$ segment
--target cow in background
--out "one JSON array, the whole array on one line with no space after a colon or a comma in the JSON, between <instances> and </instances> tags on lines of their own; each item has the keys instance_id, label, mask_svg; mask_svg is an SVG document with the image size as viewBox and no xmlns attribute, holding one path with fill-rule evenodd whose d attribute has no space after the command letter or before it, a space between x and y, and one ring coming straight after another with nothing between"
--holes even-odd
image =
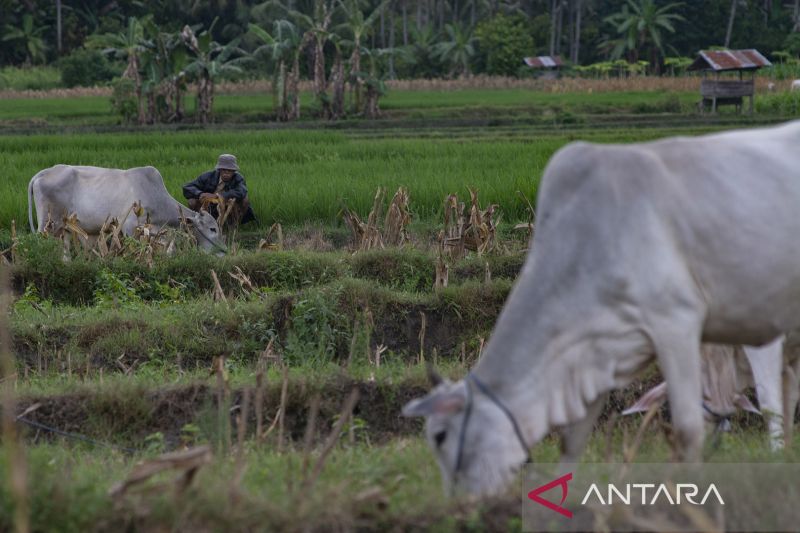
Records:
<instances>
[{"instance_id":1,"label":"cow in background","mask_svg":"<svg viewBox=\"0 0 800 533\"><path fill-rule=\"evenodd\" d=\"M217 223L211 215L205 212L195 212L182 205L170 195L158 170L151 166L123 170L84 166L57 165L37 173L30 181L28 187L28 213L31 232L42 231L50 219L57 231L63 224L63 218L75 213L82 229L91 236L97 235L109 217L117 217L125 235L132 235L135 227L139 224L137 216L130 207L136 202L143 208L153 225L179 227L183 220L188 224L202 249L211 252L224 253L225 247ZM38 226L34 225L32 211L35 203Z\"/></svg>"}]
</instances>

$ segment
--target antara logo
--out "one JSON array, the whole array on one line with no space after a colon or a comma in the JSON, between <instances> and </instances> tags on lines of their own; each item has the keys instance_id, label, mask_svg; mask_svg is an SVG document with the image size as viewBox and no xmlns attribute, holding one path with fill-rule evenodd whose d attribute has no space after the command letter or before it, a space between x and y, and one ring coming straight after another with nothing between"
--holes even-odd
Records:
<instances>
[{"instance_id":1,"label":"antara logo","mask_svg":"<svg viewBox=\"0 0 800 533\"><path fill-rule=\"evenodd\" d=\"M679 505L684 502L695 505L704 505L710 498L715 499L721 505L725 505L724 501L715 484L711 483L703 493L702 500L695 500L701 492L699 487L694 484L680 483L674 485L674 490L669 490L666 484L640 483L627 484L621 487L609 483L603 493L596 483L592 483L586 492L581 502L581 506L594 501L602 505L613 505L616 501L622 504L655 505L660 502L672 505ZM568 473L529 492L527 496L531 500L568 518L573 518L573 513L563 505L568 495L568 482L573 479L573 473ZM541 494L556 487L561 487L561 498L558 504L543 498Z\"/></svg>"},{"instance_id":2,"label":"antara logo","mask_svg":"<svg viewBox=\"0 0 800 533\"><path fill-rule=\"evenodd\" d=\"M568 483L573 477L572 473L568 473L563 476L552 481L533 490L528 493L528 498L535 502L548 508L568 518L572 518L573 513L562 506L568 495ZM540 494L549 490L560 485L562 492L561 502L558 505L542 498Z\"/></svg>"}]
</instances>

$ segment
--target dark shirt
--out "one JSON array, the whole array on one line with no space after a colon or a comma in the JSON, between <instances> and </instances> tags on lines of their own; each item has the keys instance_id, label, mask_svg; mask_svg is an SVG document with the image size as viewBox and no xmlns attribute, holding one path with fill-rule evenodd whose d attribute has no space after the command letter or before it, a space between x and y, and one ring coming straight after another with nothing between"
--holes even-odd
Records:
<instances>
[{"instance_id":1,"label":"dark shirt","mask_svg":"<svg viewBox=\"0 0 800 533\"><path fill-rule=\"evenodd\" d=\"M220 179L218 170L213 170L204 173L197 177L194 181L190 182L183 186L183 191L184 197L188 199L199 198L202 193L215 193ZM221 194L227 200L233 199L242 200L247 194L247 190L244 178L239 172L235 172L233 178L226 183Z\"/></svg>"}]
</instances>

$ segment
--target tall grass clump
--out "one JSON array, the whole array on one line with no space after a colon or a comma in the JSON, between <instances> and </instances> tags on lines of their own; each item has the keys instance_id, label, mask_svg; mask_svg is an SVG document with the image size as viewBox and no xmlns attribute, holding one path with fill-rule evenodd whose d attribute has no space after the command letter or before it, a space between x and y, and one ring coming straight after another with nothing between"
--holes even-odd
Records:
<instances>
[{"instance_id":1,"label":"tall grass clump","mask_svg":"<svg viewBox=\"0 0 800 533\"><path fill-rule=\"evenodd\" d=\"M756 112L780 115L787 118L800 116L800 92L795 91L793 92L784 92L769 94L759 95L755 102Z\"/></svg>"},{"instance_id":2,"label":"tall grass clump","mask_svg":"<svg viewBox=\"0 0 800 533\"><path fill-rule=\"evenodd\" d=\"M24 68L7 66L0 69L0 90L46 90L61 87L61 73L57 68L44 66Z\"/></svg>"}]
</instances>

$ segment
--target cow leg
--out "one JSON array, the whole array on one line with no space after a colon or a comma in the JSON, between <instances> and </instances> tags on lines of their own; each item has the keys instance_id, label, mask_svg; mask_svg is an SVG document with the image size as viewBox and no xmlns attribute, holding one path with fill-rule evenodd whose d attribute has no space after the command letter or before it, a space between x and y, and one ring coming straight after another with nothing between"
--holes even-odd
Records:
<instances>
[{"instance_id":1,"label":"cow leg","mask_svg":"<svg viewBox=\"0 0 800 533\"><path fill-rule=\"evenodd\" d=\"M784 410L782 392L783 346L784 336L781 337L766 345L760 347L744 346L743 348L751 368L752 374L760 409L767 422L771 450L776 451L784 448L784 426L783 414Z\"/></svg>"},{"instance_id":2,"label":"cow leg","mask_svg":"<svg viewBox=\"0 0 800 533\"><path fill-rule=\"evenodd\" d=\"M697 322L680 322L670 321L660 328L651 332L651 337L659 366L667 384L667 391L673 428L676 435L678 459L685 461L697 461L701 459L705 431L702 402L700 334L696 329Z\"/></svg>"},{"instance_id":3,"label":"cow leg","mask_svg":"<svg viewBox=\"0 0 800 533\"><path fill-rule=\"evenodd\" d=\"M800 355L797 351L797 347L783 351L785 356L783 374L783 418L785 435L785 439L787 447L791 446L792 437L797 404L800 399Z\"/></svg>"},{"instance_id":4,"label":"cow leg","mask_svg":"<svg viewBox=\"0 0 800 533\"><path fill-rule=\"evenodd\" d=\"M583 419L562 428L561 433L561 464L577 463L593 430L595 423L602 411L608 397L608 393L603 393L588 406L587 413Z\"/></svg>"}]
</instances>

